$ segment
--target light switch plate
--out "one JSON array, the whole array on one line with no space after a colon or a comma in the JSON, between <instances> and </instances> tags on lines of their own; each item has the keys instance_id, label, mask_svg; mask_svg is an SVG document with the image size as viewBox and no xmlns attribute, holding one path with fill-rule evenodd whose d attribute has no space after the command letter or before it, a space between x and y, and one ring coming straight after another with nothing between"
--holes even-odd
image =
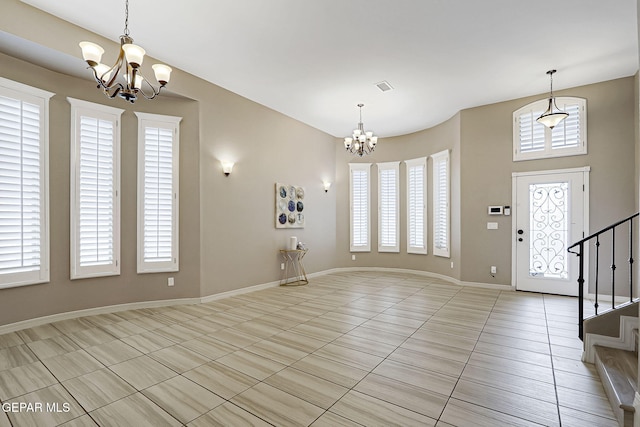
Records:
<instances>
[{"instance_id":1,"label":"light switch plate","mask_svg":"<svg viewBox=\"0 0 640 427\"><path fill-rule=\"evenodd\" d=\"M487 222L487 229L492 230L494 230L498 229L498 223L496 222Z\"/></svg>"}]
</instances>

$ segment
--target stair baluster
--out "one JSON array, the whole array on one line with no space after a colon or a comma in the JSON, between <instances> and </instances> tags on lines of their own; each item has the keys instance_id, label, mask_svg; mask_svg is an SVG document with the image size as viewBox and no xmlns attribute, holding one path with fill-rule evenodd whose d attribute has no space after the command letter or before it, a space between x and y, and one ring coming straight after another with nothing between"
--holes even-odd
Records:
<instances>
[{"instance_id":1,"label":"stair baluster","mask_svg":"<svg viewBox=\"0 0 640 427\"><path fill-rule=\"evenodd\" d=\"M640 213L636 213L603 229L575 243L568 248L568 252L578 255L579 261L578 283L579 289L579 303L578 312L579 338L583 340L584 307L585 261L585 243L590 241L595 240L596 253L595 258L595 301L594 306L596 315L598 315L599 301L599 270L600 244L600 236L607 232L611 231L611 262L610 266L611 272L611 309L616 309L616 270L617 268L615 259L616 247L616 228L622 224L629 223L629 256L628 260L629 270L629 302L634 302L633 275L633 267L634 263L633 252L634 239L633 232L634 228L633 224L633 220L638 217Z\"/></svg>"}]
</instances>

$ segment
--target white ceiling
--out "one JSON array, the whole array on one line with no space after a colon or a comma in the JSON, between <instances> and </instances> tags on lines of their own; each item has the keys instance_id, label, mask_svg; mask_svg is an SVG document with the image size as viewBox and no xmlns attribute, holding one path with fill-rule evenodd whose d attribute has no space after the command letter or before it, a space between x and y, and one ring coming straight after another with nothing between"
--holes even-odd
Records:
<instances>
[{"instance_id":1,"label":"white ceiling","mask_svg":"<svg viewBox=\"0 0 640 427\"><path fill-rule=\"evenodd\" d=\"M364 126L382 137L409 133L436 125L462 109L547 92L550 84L545 71L555 67L554 90L634 75L638 68L638 42L636 0L302 0L130 0L129 29L132 37L154 57L335 136L347 136L358 121L357 103L364 102L363 115ZM104 0L98 3L84 0L22 0L45 11L116 41L124 28L124 0ZM386 79L395 90L383 93L374 84Z\"/></svg>"}]
</instances>

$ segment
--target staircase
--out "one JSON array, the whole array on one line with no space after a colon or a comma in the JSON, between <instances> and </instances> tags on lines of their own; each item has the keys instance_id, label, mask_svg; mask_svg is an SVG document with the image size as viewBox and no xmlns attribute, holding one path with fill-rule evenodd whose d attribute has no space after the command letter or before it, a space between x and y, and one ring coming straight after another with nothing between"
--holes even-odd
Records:
<instances>
[{"instance_id":1,"label":"staircase","mask_svg":"<svg viewBox=\"0 0 640 427\"><path fill-rule=\"evenodd\" d=\"M634 423L635 409L633 405L636 394L638 390L637 386L638 370L638 359L637 352L635 352L607 347L595 346L595 365L615 414L620 425L626 427L633 427Z\"/></svg>"},{"instance_id":2,"label":"staircase","mask_svg":"<svg viewBox=\"0 0 640 427\"><path fill-rule=\"evenodd\" d=\"M584 343L583 362L594 363L620 426L629 427L640 424L640 394L638 394L638 359L639 299L633 296L638 294L634 286L634 274L637 270L633 259L634 249L639 242L633 227L637 225L638 212L576 243L569 248L569 252L576 254L579 258L579 337ZM593 304L593 316L585 317L585 290ZM601 267L608 267L609 271L608 278L601 277ZM589 290L585 289L585 277L589 277ZM634 421L636 409L634 401L639 410L638 420ZM620 262L620 253L624 253L624 261ZM591 265L590 271L584 271L587 264ZM621 279L621 269L626 277ZM605 310L600 307L605 300Z\"/></svg>"},{"instance_id":3,"label":"staircase","mask_svg":"<svg viewBox=\"0 0 640 427\"><path fill-rule=\"evenodd\" d=\"M585 336L585 350L583 360L587 362L594 363L612 407L620 426L633 427L635 413L634 402L638 389L638 304L637 302L626 307L627 311L635 309L635 316L619 316L616 320L615 316L588 319L592 322L602 323L604 321L611 323L618 320L620 326L618 337L613 337L587 332Z\"/></svg>"}]
</instances>

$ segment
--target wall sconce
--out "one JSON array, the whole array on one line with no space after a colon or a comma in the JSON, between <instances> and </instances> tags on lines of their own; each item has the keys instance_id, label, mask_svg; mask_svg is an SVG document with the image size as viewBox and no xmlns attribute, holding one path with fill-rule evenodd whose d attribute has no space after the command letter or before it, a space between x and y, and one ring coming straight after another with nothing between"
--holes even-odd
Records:
<instances>
[{"instance_id":1,"label":"wall sconce","mask_svg":"<svg viewBox=\"0 0 640 427\"><path fill-rule=\"evenodd\" d=\"M323 184L324 189L325 193L328 192L329 188L330 188L331 184L330 182L324 181Z\"/></svg>"},{"instance_id":2,"label":"wall sconce","mask_svg":"<svg viewBox=\"0 0 640 427\"><path fill-rule=\"evenodd\" d=\"M229 175L232 171L234 164L233 162L225 161L221 161L223 172L226 175L224 176L229 176Z\"/></svg>"}]
</instances>

